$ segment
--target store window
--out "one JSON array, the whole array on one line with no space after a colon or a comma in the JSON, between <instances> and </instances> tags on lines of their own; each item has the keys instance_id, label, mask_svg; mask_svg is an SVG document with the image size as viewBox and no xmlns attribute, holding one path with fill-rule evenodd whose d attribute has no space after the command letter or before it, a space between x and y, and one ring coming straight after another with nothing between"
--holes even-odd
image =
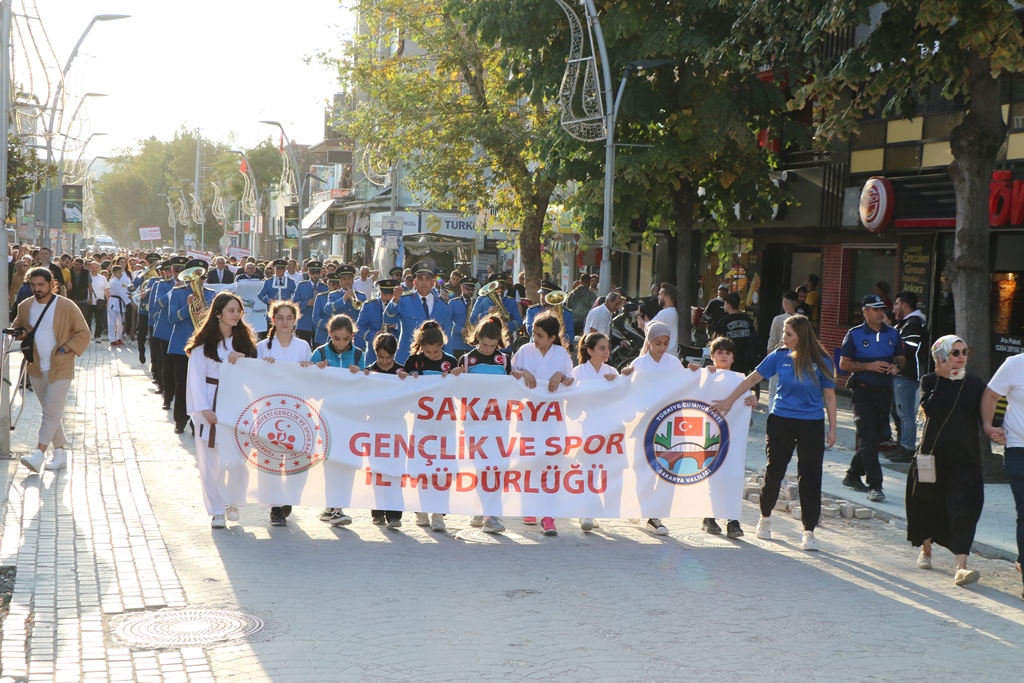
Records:
<instances>
[{"instance_id":1,"label":"store window","mask_svg":"<svg viewBox=\"0 0 1024 683\"><path fill-rule=\"evenodd\" d=\"M885 282L889 287L887 299L892 300L892 285L896 271L896 247L882 248L852 249L847 322L851 327L864 321L861 312L861 301L864 296L875 291L876 284Z\"/></svg>"}]
</instances>

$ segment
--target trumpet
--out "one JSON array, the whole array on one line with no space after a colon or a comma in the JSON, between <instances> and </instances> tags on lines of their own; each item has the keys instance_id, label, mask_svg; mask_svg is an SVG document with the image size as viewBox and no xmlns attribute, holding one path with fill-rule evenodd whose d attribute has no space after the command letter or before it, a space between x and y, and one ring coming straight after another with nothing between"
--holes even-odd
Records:
<instances>
[{"instance_id":1,"label":"trumpet","mask_svg":"<svg viewBox=\"0 0 1024 683\"><path fill-rule=\"evenodd\" d=\"M562 320L563 316L563 305L567 298L567 295L562 291L554 291L544 295L544 303L553 308L559 320Z\"/></svg>"},{"instance_id":2,"label":"trumpet","mask_svg":"<svg viewBox=\"0 0 1024 683\"><path fill-rule=\"evenodd\" d=\"M499 291L499 282L492 282L483 286L479 291L479 296L490 299L495 310L495 314L501 319L502 323L506 324L510 322L511 316L508 310L506 309Z\"/></svg>"},{"instance_id":3,"label":"trumpet","mask_svg":"<svg viewBox=\"0 0 1024 683\"><path fill-rule=\"evenodd\" d=\"M207 310L202 280L206 274L206 270L201 267L193 267L185 270L177 276L178 280L188 285L191 289L193 295L188 304L189 314L193 324L197 329L201 326Z\"/></svg>"},{"instance_id":4,"label":"trumpet","mask_svg":"<svg viewBox=\"0 0 1024 683\"><path fill-rule=\"evenodd\" d=\"M361 311L365 303L364 301L358 299L356 293L352 290L348 290L353 292L350 299L350 304L357 313Z\"/></svg>"}]
</instances>

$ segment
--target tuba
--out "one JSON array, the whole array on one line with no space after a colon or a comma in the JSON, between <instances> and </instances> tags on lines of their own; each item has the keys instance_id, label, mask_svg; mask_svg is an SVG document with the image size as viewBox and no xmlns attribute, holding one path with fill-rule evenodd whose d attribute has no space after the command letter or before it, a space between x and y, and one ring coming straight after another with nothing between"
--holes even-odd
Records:
<instances>
[{"instance_id":1,"label":"tuba","mask_svg":"<svg viewBox=\"0 0 1024 683\"><path fill-rule=\"evenodd\" d=\"M564 318L563 305L567 298L567 295L562 291L554 291L544 295L544 303L553 308L560 322Z\"/></svg>"},{"instance_id":2,"label":"tuba","mask_svg":"<svg viewBox=\"0 0 1024 683\"><path fill-rule=\"evenodd\" d=\"M479 291L479 296L490 299L495 310L495 314L499 317L504 324L508 324L511 319L511 315L505 307L499 292L499 282L492 282L483 286Z\"/></svg>"},{"instance_id":3,"label":"tuba","mask_svg":"<svg viewBox=\"0 0 1024 683\"><path fill-rule=\"evenodd\" d=\"M205 316L207 307L204 294L203 279L206 273L205 269L201 267L193 267L185 270L178 275L178 280L188 285L191 289L193 295L188 304L189 314L195 329L198 329L201 325Z\"/></svg>"}]
</instances>

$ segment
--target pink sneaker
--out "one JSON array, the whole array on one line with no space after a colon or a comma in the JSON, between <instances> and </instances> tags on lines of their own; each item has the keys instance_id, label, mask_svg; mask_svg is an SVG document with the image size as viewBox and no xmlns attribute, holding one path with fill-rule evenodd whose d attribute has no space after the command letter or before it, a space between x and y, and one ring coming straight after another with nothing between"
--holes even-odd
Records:
<instances>
[{"instance_id":1,"label":"pink sneaker","mask_svg":"<svg viewBox=\"0 0 1024 683\"><path fill-rule=\"evenodd\" d=\"M525 525L536 525L537 523L537 518L535 517L523 517L522 520Z\"/></svg>"},{"instance_id":2,"label":"pink sneaker","mask_svg":"<svg viewBox=\"0 0 1024 683\"><path fill-rule=\"evenodd\" d=\"M555 524L554 519L550 517L544 517L541 522L542 527L544 535L549 536L553 536L557 535L557 530Z\"/></svg>"}]
</instances>

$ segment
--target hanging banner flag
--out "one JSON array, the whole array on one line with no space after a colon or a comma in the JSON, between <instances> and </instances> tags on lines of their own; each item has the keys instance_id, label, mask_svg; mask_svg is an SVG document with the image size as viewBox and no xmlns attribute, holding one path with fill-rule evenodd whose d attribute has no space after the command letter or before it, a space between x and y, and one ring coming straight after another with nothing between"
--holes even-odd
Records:
<instances>
[{"instance_id":1,"label":"hanging banner flag","mask_svg":"<svg viewBox=\"0 0 1024 683\"><path fill-rule=\"evenodd\" d=\"M750 409L738 401L725 419L710 407L711 401L725 397L743 380L739 373L686 370L594 381L549 392L544 386L531 390L511 377L472 375L399 379L390 375L353 373L346 369L308 367L246 359L222 367L217 403L217 442L226 500L234 502L492 515L619 518L684 517L739 519Z\"/></svg>"},{"instance_id":2,"label":"hanging banner flag","mask_svg":"<svg viewBox=\"0 0 1024 683\"><path fill-rule=\"evenodd\" d=\"M162 240L160 227L138 227L140 241L146 241L157 242Z\"/></svg>"},{"instance_id":3,"label":"hanging banner flag","mask_svg":"<svg viewBox=\"0 0 1024 683\"><path fill-rule=\"evenodd\" d=\"M258 298L263 286L263 281L249 280L245 280L228 284L205 284L205 288L215 292L224 291L230 291L235 293L243 300L243 315L246 322L256 333L263 333L268 332L267 305Z\"/></svg>"},{"instance_id":4,"label":"hanging banner flag","mask_svg":"<svg viewBox=\"0 0 1024 683\"><path fill-rule=\"evenodd\" d=\"M285 237L283 241L285 248L298 248L298 243L300 218L299 217L299 208L298 204L284 206L284 219Z\"/></svg>"},{"instance_id":5,"label":"hanging banner flag","mask_svg":"<svg viewBox=\"0 0 1024 683\"><path fill-rule=\"evenodd\" d=\"M63 211L62 228L65 233L74 234L81 234L83 230L83 187L80 185L62 185L62 205Z\"/></svg>"}]
</instances>

